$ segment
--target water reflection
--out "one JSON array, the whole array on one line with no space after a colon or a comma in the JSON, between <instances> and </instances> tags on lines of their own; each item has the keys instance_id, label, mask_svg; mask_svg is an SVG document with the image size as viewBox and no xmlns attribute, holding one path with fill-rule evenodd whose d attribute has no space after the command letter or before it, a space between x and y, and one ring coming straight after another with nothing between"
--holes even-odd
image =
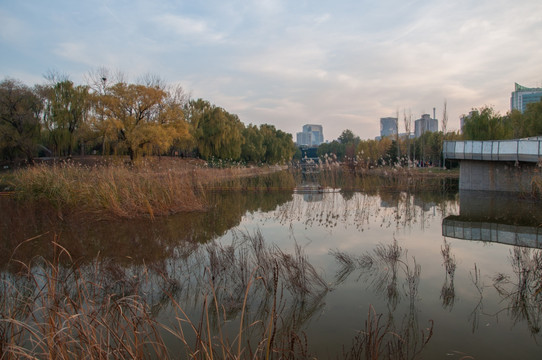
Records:
<instances>
[{"instance_id":1,"label":"water reflection","mask_svg":"<svg viewBox=\"0 0 542 360\"><path fill-rule=\"evenodd\" d=\"M514 325L525 320L532 335L539 335L542 324L542 252L540 251L521 247L514 247L510 254L510 261L512 265L513 275L507 275L503 273L497 274L493 280L493 284L507 304L503 310L513 319Z\"/></svg>"},{"instance_id":2,"label":"water reflection","mask_svg":"<svg viewBox=\"0 0 542 360\"><path fill-rule=\"evenodd\" d=\"M520 199L504 194L467 191L460 191L460 210L459 215L452 215L445 218L442 223L443 236L467 240L474 240L537 248L542 248L542 211L540 211L540 203L527 199Z\"/></svg>"},{"instance_id":3,"label":"water reflection","mask_svg":"<svg viewBox=\"0 0 542 360\"><path fill-rule=\"evenodd\" d=\"M379 244L372 250L359 255L355 255L340 251L332 251L332 255L340 265L335 277L337 285L347 280L348 277L356 273L355 282L368 286L371 290L385 299L388 311L376 318L369 312L364 334L379 337L373 332L381 326L382 340L387 335L393 334L392 339L387 338L380 348L372 349L371 340L363 336L356 337L347 358L361 358L362 353L358 351L361 342L368 353L374 353L377 357L415 359L425 347L432 336L433 326L431 321L429 327L420 325L418 302L419 302L418 290L421 276L421 267L414 258L409 258L407 250L402 248L395 239L390 245ZM408 302L407 309L400 321L397 320L398 306L403 300ZM384 323L380 325L382 318Z\"/></svg>"},{"instance_id":4,"label":"water reflection","mask_svg":"<svg viewBox=\"0 0 542 360\"><path fill-rule=\"evenodd\" d=\"M417 225L424 229L425 223L439 216L457 212L458 204L454 194L417 193L380 191L377 196L362 192L341 191L319 190L318 196L304 197L308 194L302 192L300 196L294 196L292 201L283 204L275 211L277 219L284 225L303 220L306 228L311 228L316 226L331 229L340 226L353 226L362 231L367 228L376 220L379 227L405 229Z\"/></svg>"},{"instance_id":5,"label":"water reflection","mask_svg":"<svg viewBox=\"0 0 542 360\"><path fill-rule=\"evenodd\" d=\"M448 309L451 311L454 305L455 301L455 292L454 281L455 273L457 265L455 256L452 254L450 244L444 238L444 243L441 248L441 252L443 259L443 266L445 270L445 280L441 290L441 296L442 304L443 308Z\"/></svg>"},{"instance_id":6,"label":"water reflection","mask_svg":"<svg viewBox=\"0 0 542 360\"><path fill-rule=\"evenodd\" d=\"M4 216L0 221L2 273L2 313L24 321L32 308L47 310L68 302L59 301L48 307L45 302L32 304L51 271L45 265L53 259L59 259L57 294L73 300L82 289L98 297L78 310L85 314L87 310L107 314L109 301L123 298L140 299L150 308L149 317L165 325L176 334L184 330L187 343L196 344L200 335L192 333L189 323L208 331L212 337L221 333L235 340L241 324L249 325L243 333L243 343L259 338L276 339L276 346L287 349L295 342L298 356L305 357L313 350L314 357L327 358L365 358L369 355L410 359L419 357L432 358L471 356L476 358L505 357L507 349L526 358L536 358L542 323L542 253L540 249L457 240L444 231L453 214L490 222L495 217L480 212L480 203L491 202L486 211L502 214L495 201L460 197L453 193L376 191L369 193L342 190L335 192L317 192L321 196L309 198L298 192L238 193L211 193L208 198L213 205L208 213L185 214L151 221L124 222L59 219L54 209L18 208L8 203L0 203ZM528 226L524 217L537 218L535 207L524 215L512 214L508 226ZM16 272L20 267L5 265L11 259L12 265L17 258L27 262L26 272L38 276L38 282ZM173 336L164 340L174 353L183 354L183 343ZM68 249L77 271L69 265L69 257L54 242ZM9 336L11 330L3 327L0 336ZM44 234L17 247L23 240Z\"/></svg>"},{"instance_id":7,"label":"water reflection","mask_svg":"<svg viewBox=\"0 0 542 360\"><path fill-rule=\"evenodd\" d=\"M374 292L381 295L386 299L388 307L391 312L395 310L399 302L405 298L409 299L410 306L414 306L416 298L421 268L414 259L409 259L408 252L398 245L397 239L391 245L378 244L373 251L362 254L358 256L339 251L332 251L331 253L340 265L335 277L337 285L345 281L353 272L359 272L356 281L370 286Z\"/></svg>"},{"instance_id":8,"label":"water reflection","mask_svg":"<svg viewBox=\"0 0 542 360\"><path fill-rule=\"evenodd\" d=\"M51 260L54 254L50 244L52 238L68 250L72 257L84 262L91 261L98 256L102 258L113 258L120 264L138 264L160 262L173 256L181 249L193 249L199 243L204 243L221 236L229 230L239 225L245 214L257 211L269 211L284 203L291 201L293 194L290 190L277 192L238 192L232 193L212 192L207 195L211 207L206 212L182 213L167 217L160 217L153 220L148 219L128 220L98 220L90 215L83 215L75 213L64 215L61 219L55 209L41 204L20 204L8 198L0 198L0 264L6 265L16 248L18 260L25 262L38 255Z\"/></svg>"},{"instance_id":9,"label":"water reflection","mask_svg":"<svg viewBox=\"0 0 542 360\"><path fill-rule=\"evenodd\" d=\"M492 285L505 306L491 314L484 311L484 297L488 288L483 282L480 268L474 263L474 270L470 272L471 281L480 298L469 316L473 333L479 328L481 316L499 317L503 314L509 315L515 325L525 321L532 336L539 335L542 324L542 250L542 213L539 202L529 199L522 199L501 193L462 191L460 195L460 208L459 215L450 215L442 220L442 233L445 237L489 243L511 245L508 259L513 273L498 272L490 276ZM441 295L443 307L453 307L455 297L454 278L456 267L455 257L451 255L450 245L445 238L442 249L443 263L446 270L446 276Z\"/></svg>"}]
</instances>

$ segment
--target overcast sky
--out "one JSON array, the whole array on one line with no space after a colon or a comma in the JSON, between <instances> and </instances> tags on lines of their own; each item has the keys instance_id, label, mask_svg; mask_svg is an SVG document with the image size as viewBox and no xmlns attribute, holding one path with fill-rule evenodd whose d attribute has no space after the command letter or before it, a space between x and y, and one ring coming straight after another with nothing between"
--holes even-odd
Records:
<instances>
[{"instance_id":1,"label":"overcast sky","mask_svg":"<svg viewBox=\"0 0 542 360\"><path fill-rule=\"evenodd\" d=\"M436 108L436 117L441 120L445 100L448 108L448 129L459 129L459 116L474 108L490 105L503 114L509 110L511 93L515 82L531 87L542 87L542 0L364 0L360 1L248 0L231 1L225 0L188 1L106 0L0 0L0 76L18 79L29 85L44 83L43 75L51 71L67 74L74 83L83 84L86 74L100 67L122 71L130 82L145 74L157 75L170 84L181 84L193 98L202 98L235 114L246 124L271 124L294 135L307 123L322 124L326 141L335 139L347 128L365 140L379 135L379 118L400 114L400 132L404 131L402 121L404 111L411 112L414 120Z\"/></svg>"}]
</instances>

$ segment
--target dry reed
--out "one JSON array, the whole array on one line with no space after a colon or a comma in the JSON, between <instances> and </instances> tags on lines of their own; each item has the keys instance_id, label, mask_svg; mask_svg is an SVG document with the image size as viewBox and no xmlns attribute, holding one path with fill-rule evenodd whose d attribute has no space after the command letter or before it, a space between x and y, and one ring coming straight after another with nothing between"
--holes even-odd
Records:
<instances>
[{"instance_id":1,"label":"dry reed","mask_svg":"<svg viewBox=\"0 0 542 360\"><path fill-rule=\"evenodd\" d=\"M296 245L292 254L266 243L259 231L253 234L236 233L231 244L226 245L215 242L200 247L169 263L144 265L137 268L123 268L105 259L98 259L92 264L80 265L55 238L51 245L54 250L52 261L39 257L26 264L17 261L14 255L10 261L21 268L18 273L2 272L0 292L0 350L2 358L115 359L177 358L181 356L198 359L311 359L309 340L300 329L316 313L321 311L329 287L308 261L302 247ZM365 328L354 340L343 356L352 359L400 358L413 359L419 355L431 337L432 325L425 334L409 319L399 328L390 322L382 323L380 316L371 306ZM412 268L401 260L407 254L395 243L388 246L381 246L370 255L373 263L403 263L412 303L420 273L417 264ZM337 256L352 268L371 263L337 251ZM159 323L154 316L163 306L175 315L174 321ZM174 354L165 339L166 332L182 346Z\"/></svg>"},{"instance_id":2,"label":"dry reed","mask_svg":"<svg viewBox=\"0 0 542 360\"><path fill-rule=\"evenodd\" d=\"M29 264L19 263L21 270L17 275L4 275L1 287L2 293L0 331L0 352L4 358L100 359L105 358L117 359L136 358L141 359L162 357L167 353L148 306L136 293L113 293L106 291L103 270L98 265L90 275L75 264L65 249L53 241L56 254L52 262L38 257ZM59 264L65 260L72 262L72 266L66 267Z\"/></svg>"},{"instance_id":3,"label":"dry reed","mask_svg":"<svg viewBox=\"0 0 542 360\"><path fill-rule=\"evenodd\" d=\"M191 166L160 166L155 162L142 162L137 164L107 163L91 166L70 162L64 162L50 165L43 164L16 170L4 176L2 180L10 189L14 189L12 196L20 200L40 201L52 204L57 209L61 218L64 213L78 212L91 213L101 216L109 216L129 218L162 216L185 211L200 211L206 208L205 189L247 189L247 184L241 180L263 174L272 174L282 168L233 168L219 169Z\"/></svg>"},{"instance_id":4,"label":"dry reed","mask_svg":"<svg viewBox=\"0 0 542 360\"><path fill-rule=\"evenodd\" d=\"M51 261L39 256L26 264L12 258L11 262L21 269L16 273L2 272L0 307L0 351L2 358L117 359L174 358L180 354L170 354L164 339L164 330L174 336L183 346L187 357L200 359L287 358L309 358L307 338L296 327L312 314L301 314L307 306L300 306L301 299L309 304L313 297L318 304L322 300L321 291L326 292L327 288L298 246L294 257L265 243L260 233L252 235L242 233L234 244L228 246L212 243L194 251L175 265L145 266L138 271L123 269L105 259L97 259L94 264L80 266L58 242L56 236L52 243L55 253ZM183 288L189 284L195 285L193 304L201 304L199 317L185 310L186 301L182 299ZM177 325L158 323L153 316L161 306L170 307L176 315ZM185 283L170 271L176 271L188 277ZM294 276L299 278L294 285L285 286ZM237 331L230 332L232 321L237 324ZM297 270L293 272L283 266L293 266ZM254 262L262 260L262 267ZM158 285L158 292L151 288Z\"/></svg>"}]
</instances>

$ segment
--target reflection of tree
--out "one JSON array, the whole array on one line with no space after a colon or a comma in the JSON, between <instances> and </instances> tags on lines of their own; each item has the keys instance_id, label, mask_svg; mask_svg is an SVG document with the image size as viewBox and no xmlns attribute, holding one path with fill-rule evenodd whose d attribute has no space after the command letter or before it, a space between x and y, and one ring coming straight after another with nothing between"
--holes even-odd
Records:
<instances>
[{"instance_id":1,"label":"reflection of tree","mask_svg":"<svg viewBox=\"0 0 542 360\"><path fill-rule=\"evenodd\" d=\"M162 262L179 252L180 245L190 248L192 243L204 243L221 236L230 229L238 225L246 212L274 209L278 206L292 199L292 192L256 192L252 193L242 192L214 192L206 195L211 206L204 212L182 213L167 217L158 217L153 220L100 220L78 214L64 215L64 219L59 219L55 209L35 203L22 205L8 199L0 199L0 264L5 265L16 247L18 259L26 262L38 255L51 260L53 255L50 245L53 234L61 234L57 240L72 256L80 261L91 261L98 255L103 258L113 258L121 264ZM43 234L44 235L31 242L23 243L28 239Z\"/></svg>"},{"instance_id":2,"label":"reflection of tree","mask_svg":"<svg viewBox=\"0 0 542 360\"><path fill-rule=\"evenodd\" d=\"M530 332L534 335L539 335L542 323L542 251L528 248L514 247L510 256L512 267L515 277L514 279L504 274L498 274L494 279L494 285L498 292L508 303L507 311L515 323L526 321Z\"/></svg>"}]
</instances>

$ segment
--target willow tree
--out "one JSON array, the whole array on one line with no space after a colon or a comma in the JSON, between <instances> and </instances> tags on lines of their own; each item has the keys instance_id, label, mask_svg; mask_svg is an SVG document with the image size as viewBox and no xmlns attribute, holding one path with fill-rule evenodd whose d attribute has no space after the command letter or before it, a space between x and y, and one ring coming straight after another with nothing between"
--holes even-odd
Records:
<instances>
[{"instance_id":1,"label":"willow tree","mask_svg":"<svg viewBox=\"0 0 542 360\"><path fill-rule=\"evenodd\" d=\"M168 131L170 136L173 140L173 146L184 151L188 150L194 142L190 129L189 123L187 121L185 111L185 107L188 100L188 97L181 86L176 86L167 91L167 96L159 106L159 114L158 119L161 126Z\"/></svg>"},{"instance_id":2,"label":"willow tree","mask_svg":"<svg viewBox=\"0 0 542 360\"><path fill-rule=\"evenodd\" d=\"M242 146L242 159L248 162L253 162L258 163L264 160L265 153L264 140L264 135L260 131L256 125L249 124L243 131L244 143Z\"/></svg>"},{"instance_id":3,"label":"willow tree","mask_svg":"<svg viewBox=\"0 0 542 360\"><path fill-rule=\"evenodd\" d=\"M276 129L273 125L264 124L260 126L260 131L263 135L265 151L265 162L272 164L280 163L284 163L291 160L296 151L296 148L292 138L292 135Z\"/></svg>"},{"instance_id":4,"label":"willow tree","mask_svg":"<svg viewBox=\"0 0 542 360\"><path fill-rule=\"evenodd\" d=\"M189 101L188 110L188 118L192 128L192 132L197 150L203 159L215 158L229 160L239 160L241 156L242 148L244 141L243 133L244 125L240 120L237 115L228 113L224 108L217 107L202 99Z\"/></svg>"},{"instance_id":5,"label":"willow tree","mask_svg":"<svg viewBox=\"0 0 542 360\"><path fill-rule=\"evenodd\" d=\"M465 119L462 130L466 140L500 140L513 137L512 130L509 126L506 126L503 118L490 107L485 107L473 110Z\"/></svg>"},{"instance_id":6,"label":"willow tree","mask_svg":"<svg viewBox=\"0 0 542 360\"><path fill-rule=\"evenodd\" d=\"M538 136L542 135L542 98L539 102L527 104L527 107L523 115L524 121L526 128L526 136Z\"/></svg>"},{"instance_id":7,"label":"willow tree","mask_svg":"<svg viewBox=\"0 0 542 360\"><path fill-rule=\"evenodd\" d=\"M106 94L100 95L101 99L100 103L103 107L104 115L102 120L97 120L105 122L102 126L108 137L114 136L119 150L126 150L132 161L141 154L146 154L154 152L162 153L168 150L175 140L188 134L188 129L181 106L177 106L169 100L167 92L161 88L136 84L117 83L109 88Z\"/></svg>"},{"instance_id":8,"label":"willow tree","mask_svg":"<svg viewBox=\"0 0 542 360\"><path fill-rule=\"evenodd\" d=\"M27 161L31 163L33 162L40 133L40 113L42 109L42 103L39 97L30 88L16 80L10 79L5 79L0 84L0 149L4 156L12 160L20 154L24 155Z\"/></svg>"},{"instance_id":9,"label":"willow tree","mask_svg":"<svg viewBox=\"0 0 542 360\"><path fill-rule=\"evenodd\" d=\"M71 156L78 140L79 130L87 120L90 108L90 97L87 86L75 86L70 80L65 80L56 83L43 89L46 99L46 113L44 117L44 124L48 131L49 138L54 146L55 152L65 154Z\"/></svg>"}]
</instances>

